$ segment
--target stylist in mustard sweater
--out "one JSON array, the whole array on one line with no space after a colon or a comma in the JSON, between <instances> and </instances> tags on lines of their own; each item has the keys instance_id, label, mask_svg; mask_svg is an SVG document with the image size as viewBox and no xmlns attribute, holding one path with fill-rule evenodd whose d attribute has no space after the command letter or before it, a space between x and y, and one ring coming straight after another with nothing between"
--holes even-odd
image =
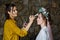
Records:
<instances>
[{"instance_id":1,"label":"stylist in mustard sweater","mask_svg":"<svg viewBox=\"0 0 60 40\"><path fill-rule=\"evenodd\" d=\"M31 15L29 18L29 23L25 26L27 27L20 28L22 29L18 28L18 27L15 20L14 19L17 15L17 10L16 5L12 3L13 4L6 4L6 8L5 12L6 20L4 24L4 29L3 36L3 40L19 40L19 36L22 37L26 36L27 35L27 31L28 31L30 27L33 22L33 21L35 18L35 16Z\"/></svg>"}]
</instances>

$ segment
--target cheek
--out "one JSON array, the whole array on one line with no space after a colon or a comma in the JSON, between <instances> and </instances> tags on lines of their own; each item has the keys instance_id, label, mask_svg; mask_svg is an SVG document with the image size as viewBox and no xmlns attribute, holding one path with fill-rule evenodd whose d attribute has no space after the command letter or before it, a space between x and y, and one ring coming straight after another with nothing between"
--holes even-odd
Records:
<instances>
[{"instance_id":1,"label":"cheek","mask_svg":"<svg viewBox=\"0 0 60 40\"><path fill-rule=\"evenodd\" d=\"M42 23L42 19L38 19L37 22L38 26L39 25Z\"/></svg>"},{"instance_id":2,"label":"cheek","mask_svg":"<svg viewBox=\"0 0 60 40\"><path fill-rule=\"evenodd\" d=\"M40 19L40 22L42 22L42 19Z\"/></svg>"},{"instance_id":3,"label":"cheek","mask_svg":"<svg viewBox=\"0 0 60 40\"><path fill-rule=\"evenodd\" d=\"M37 24L40 24L41 20L40 22L40 19L37 19Z\"/></svg>"},{"instance_id":4,"label":"cheek","mask_svg":"<svg viewBox=\"0 0 60 40\"><path fill-rule=\"evenodd\" d=\"M38 20L39 24L41 21L42 20Z\"/></svg>"},{"instance_id":5,"label":"cheek","mask_svg":"<svg viewBox=\"0 0 60 40\"><path fill-rule=\"evenodd\" d=\"M17 15L17 12L13 12L13 15Z\"/></svg>"}]
</instances>

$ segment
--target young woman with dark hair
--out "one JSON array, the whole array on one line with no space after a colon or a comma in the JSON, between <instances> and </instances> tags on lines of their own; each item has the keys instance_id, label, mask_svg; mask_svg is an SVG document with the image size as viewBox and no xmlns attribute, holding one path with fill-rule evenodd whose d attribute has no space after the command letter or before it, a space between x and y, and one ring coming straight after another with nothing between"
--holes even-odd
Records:
<instances>
[{"instance_id":1,"label":"young woman with dark hair","mask_svg":"<svg viewBox=\"0 0 60 40\"><path fill-rule=\"evenodd\" d=\"M31 15L29 18L29 23L25 26L27 27L20 28L22 29L18 28L18 27L15 20L14 20L17 15L18 17L17 12L18 12L15 4L11 3L13 4L8 4L7 3L5 12L6 20L4 26L3 39L4 40L19 40L19 36L22 37L26 36L27 35L27 31L28 31L30 27L33 22L33 21L35 18L35 16Z\"/></svg>"}]
</instances>

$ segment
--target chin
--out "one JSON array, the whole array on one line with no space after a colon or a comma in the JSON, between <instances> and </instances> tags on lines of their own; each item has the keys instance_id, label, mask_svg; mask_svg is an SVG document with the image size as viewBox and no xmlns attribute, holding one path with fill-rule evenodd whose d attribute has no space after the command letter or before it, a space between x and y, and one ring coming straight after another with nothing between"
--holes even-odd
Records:
<instances>
[{"instance_id":1,"label":"chin","mask_svg":"<svg viewBox=\"0 0 60 40\"><path fill-rule=\"evenodd\" d=\"M40 25L38 22L37 25Z\"/></svg>"}]
</instances>

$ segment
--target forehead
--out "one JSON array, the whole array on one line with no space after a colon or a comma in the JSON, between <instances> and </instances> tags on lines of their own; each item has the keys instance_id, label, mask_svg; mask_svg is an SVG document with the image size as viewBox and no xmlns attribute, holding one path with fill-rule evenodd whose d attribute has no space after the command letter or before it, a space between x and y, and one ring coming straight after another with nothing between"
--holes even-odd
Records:
<instances>
[{"instance_id":1,"label":"forehead","mask_svg":"<svg viewBox=\"0 0 60 40\"><path fill-rule=\"evenodd\" d=\"M41 12L38 16L39 17L43 16L42 15Z\"/></svg>"}]
</instances>

